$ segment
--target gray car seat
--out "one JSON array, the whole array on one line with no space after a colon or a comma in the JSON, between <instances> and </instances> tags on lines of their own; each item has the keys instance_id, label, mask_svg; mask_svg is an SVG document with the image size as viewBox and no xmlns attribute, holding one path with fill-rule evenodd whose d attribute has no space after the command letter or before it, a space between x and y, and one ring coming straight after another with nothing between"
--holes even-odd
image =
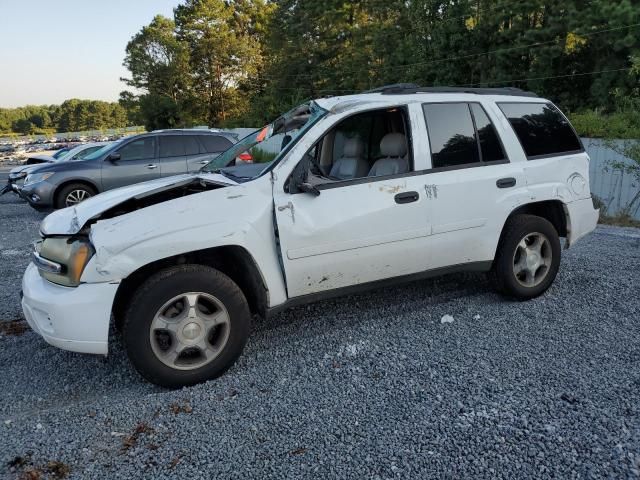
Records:
<instances>
[{"instance_id":1,"label":"gray car seat","mask_svg":"<svg viewBox=\"0 0 640 480\"><path fill-rule=\"evenodd\" d=\"M343 180L368 176L366 175L369 170L369 163L363 158L364 148L363 142L358 138L345 139L342 156L333 164L329 176Z\"/></svg>"},{"instance_id":2,"label":"gray car seat","mask_svg":"<svg viewBox=\"0 0 640 480\"><path fill-rule=\"evenodd\" d=\"M399 174L408 172L409 168L407 156L407 147L405 135L401 133L389 133L382 138L380 145L381 154L385 157L376 161L369 172L368 176L378 176Z\"/></svg>"}]
</instances>

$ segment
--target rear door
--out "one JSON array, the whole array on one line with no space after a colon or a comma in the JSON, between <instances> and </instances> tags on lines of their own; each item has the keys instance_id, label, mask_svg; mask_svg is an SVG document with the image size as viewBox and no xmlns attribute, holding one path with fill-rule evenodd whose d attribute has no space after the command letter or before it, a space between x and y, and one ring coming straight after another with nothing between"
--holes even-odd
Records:
<instances>
[{"instance_id":1,"label":"rear door","mask_svg":"<svg viewBox=\"0 0 640 480\"><path fill-rule=\"evenodd\" d=\"M187 173L187 158L185 152L185 145L183 136L179 133L167 135L158 135L158 155L161 166L161 177Z\"/></svg>"},{"instance_id":2,"label":"rear door","mask_svg":"<svg viewBox=\"0 0 640 480\"><path fill-rule=\"evenodd\" d=\"M199 147L199 153L188 155L188 166L189 172L197 172L205 165L232 146L233 144L229 139L221 135L209 134L200 134L192 136L195 141L189 140L187 146L190 152L195 152L196 140Z\"/></svg>"},{"instance_id":3,"label":"rear door","mask_svg":"<svg viewBox=\"0 0 640 480\"><path fill-rule=\"evenodd\" d=\"M424 103L423 110L427 126L431 157L431 168L425 177L425 188L430 197L428 214L431 222L430 250L432 255L430 268L437 268L492 260L504 219L522 197L526 198L527 191L521 162L510 162L502 141L485 108L478 102Z\"/></svg>"},{"instance_id":4,"label":"rear door","mask_svg":"<svg viewBox=\"0 0 640 480\"><path fill-rule=\"evenodd\" d=\"M107 190L118 187L160 178L161 174L161 169L157 158L156 149L156 140L155 136L145 136L147 137L137 138L132 140L119 147L114 153L120 154L119 160L106 160L102 162L102 179L103 189Z\"/></svg>"}]
</instances>

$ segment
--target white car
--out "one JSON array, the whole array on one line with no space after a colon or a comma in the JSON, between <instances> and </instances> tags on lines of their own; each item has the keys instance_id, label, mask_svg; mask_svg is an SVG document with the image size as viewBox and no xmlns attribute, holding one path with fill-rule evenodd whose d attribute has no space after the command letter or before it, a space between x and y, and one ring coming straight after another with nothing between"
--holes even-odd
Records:
<instances>
[{"instance_id":1,"label":"white car","mask_svg":"<svg viewBox=\"0 0 640 480\"><path fill-rule=\"evenodd\" d=\"M54 346L80 352L107 354L109 330L112 314L134 367L150 382L174 388L218 377L235 362L247 341L252 316L262 317L289 306L398 281L468 270L490 272L500 292L519 299L535 298L550 287L559 268L562 236L568 248L594 229L599 215L591 200L588 175L589 158L567 118L549 101L516 89L449 89L399 85L357 95L318 99L300 106L230 148L198 174L167 177L102 193L78 205L52 213L41 224L42 238L24 275L22 304L28 324ZM276 145L283 149L270 164L228 167L241 152L273 151Z\"/></svg>"}]
</instances>

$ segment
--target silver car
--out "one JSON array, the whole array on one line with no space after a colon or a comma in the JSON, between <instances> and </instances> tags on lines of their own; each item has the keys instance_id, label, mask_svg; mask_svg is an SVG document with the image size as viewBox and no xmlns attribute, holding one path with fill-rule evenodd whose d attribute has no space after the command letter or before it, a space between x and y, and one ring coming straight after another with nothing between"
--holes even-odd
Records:
<instances>
[{"instance_id":1,"label":"silver car","mask_svg":"<svg viewBox=\"0 0 640 480\"><path fill-rule=\"evenodd\" d=\"M238 141L232 133L184 129L186 130L162 130L120 139L86 156L83 160L71 162L59 162L38 166L29 172L19 193L30 205L38 210L73 206L98 193L119 187L173 175L198 172L201 168Z\"/></svg>"},{"instance_id":2,"label":"silver car","mask_svg":"<svg viewBox=\"0 0 640 480\"><path fill-rule=\"evenodd\" d=\"M25 179L29 173L35 169L40 167L44 164L49 164L59 162L82 160L90 154L102 148L108 144L107 142L95 142L79 145L67 150L59 155L48 156L42 155L36 157L41 157L44 161L38 163L22 165L14 168L10 170L8 178L8 184L0 191L0 195L10 191L17 193L23 185Z\"/></svg>"}]
</instances>

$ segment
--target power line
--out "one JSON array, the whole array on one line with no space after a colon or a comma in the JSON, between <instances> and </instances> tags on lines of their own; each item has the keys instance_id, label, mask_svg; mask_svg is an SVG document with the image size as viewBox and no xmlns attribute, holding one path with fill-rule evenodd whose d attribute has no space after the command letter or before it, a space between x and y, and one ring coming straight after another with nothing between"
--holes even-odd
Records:
<instances>
[{"instance_id":1,"label":"power line","mask_svg":"<svg viewBox=\"0 0 640 480\"><path fill-rule=\"evenodd\" d=\"M410 64L381 66L377 68L368 66L367 71L382 71L390 69L403 69L437 63L489 56L511 51L532 48L536 48L547 45L558 43L558 39L548 41L536 42L531 44L511 47L473 54L429 60ZM589 37L600 34L631 28L639 27L640 23L633 24L599 30L580 34L580 33L575 34L580 37ZM285 75L277 77L265 76L256 77L259 79L273 80L292 77L293 78L314 78L313 74L293 74L291 75ZM339 72L340 74L357 73L362 73L364 70L344 70Z\"/></svg>"},{"instance_id":2,"label":"power line","mask_svg":"<svg viewBox=\"0 0 640 480\"><path fill-rule=\"evenodd\" d=\"M604 70L589 72L584 72L569 74L551 76L535 77L524 78L518 79L496 80L481 82L453 85L457 87L470 87L478 85L485 85L507 83L526 82L524 81L542 80L573 77L582 76L586 76L598 74L619 72L632 70L632 67Z\"/></svg>"}]
</instances>

